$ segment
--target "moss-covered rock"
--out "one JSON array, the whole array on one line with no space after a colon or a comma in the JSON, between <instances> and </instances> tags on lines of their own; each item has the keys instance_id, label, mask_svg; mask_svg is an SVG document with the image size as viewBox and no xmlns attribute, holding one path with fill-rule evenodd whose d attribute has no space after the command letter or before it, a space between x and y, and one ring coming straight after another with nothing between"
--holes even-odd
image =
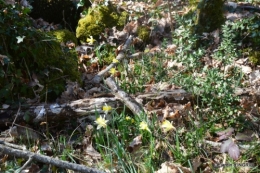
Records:
<instances>
[{"instance_id":1,"label":"moss-covered rock","mask_svg":"<svg viewBox=\"0 0 260 173\"><path fill-rule=\"evenodd\" d=\"M108 6L98 6L94 8L89 10L88 14L83 18L79 20L78 25L76 31L76 37L80 39L82 42L86 42L86 39L92 36L96 39L99 37L100 33L104 32L105 28L110 28L116 26L118 27L118 29L122 28L124 25L126 18L127 14L126 12L119 14L116 9L113 5L109 4Z\"/></svg>"},{"instance_id":2,"label":"moss-covered rock","mask_svg":"<svg viewBox=\"0 0 260 173\"><path fill-rule=\"evenodd\" d=\"M77 44L77 39L75 35L75 33L68 31L70 30L63 29L61 30L55 30L50 32L50 34L55 36L60 43L65 43L70 41L76 44Z\"/></svg>"},{"instance_id":3,"label":"moss-covered rock","mask_svg":"<svg viewBox=\"0 0 260 173\"><path fill-rule=\"evenodd\" d=\"M196 15L197 13L196 24L194 31L196 31L194 32L200 34L204 32L211 32L221 27L221 25L225 22L224 11L223 12L224 4L224 0L202 0L198 3Z\"/></svg>"}]
</instances>

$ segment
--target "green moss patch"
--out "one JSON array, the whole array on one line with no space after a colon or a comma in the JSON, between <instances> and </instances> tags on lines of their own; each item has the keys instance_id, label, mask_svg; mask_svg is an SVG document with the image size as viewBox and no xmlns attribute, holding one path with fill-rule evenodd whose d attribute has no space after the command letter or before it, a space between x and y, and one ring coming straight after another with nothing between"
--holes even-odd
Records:
<instances>
[{"instance_id":1,"label":"green moss patch","mask_svg":"<svg viewBox=\"0 0 260 173\"><path fill-rule=\"evenodd\" d=\"M126 12L119 14L114 6L110 5L106 6L98 6L93 9L90 9L87 15L83 18L79 20L77 29L76 30L76 37L80 39L82 42L86 42L86 39L92 36L97 39L99 37L100 33L104 32L105 28L111 28L115 26L119 27L117 28L119 29L123 27L124 26L127 14Z\"/></svg>"}]
</instances>

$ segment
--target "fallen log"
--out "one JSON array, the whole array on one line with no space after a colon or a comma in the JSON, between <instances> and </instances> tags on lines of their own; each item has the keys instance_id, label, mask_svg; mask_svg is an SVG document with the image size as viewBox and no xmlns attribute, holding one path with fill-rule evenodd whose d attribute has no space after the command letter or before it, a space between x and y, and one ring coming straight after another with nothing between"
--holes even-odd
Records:
<instances>
[{"instance_id":1,"label":"fallen log","mask_svg":"<svg viewBox=\"0 0 260 173\"><path fill-rule=\"evenodd\" d=\"M89 98L77 100L66 104L60 104L56 103L50 104L43 104L33 105L27 108L21 108L18 112L14 109L9 109L3 110L0 114L0 126L21 122L26 120L28 124L29 123L39 123L45 121L58 121L73 118L81 117L86 116L90 119L95 119L95 114L104 114L102 107L106 104L112 107L116 107L121 104L119 100L115 98L111 97L107 97L103 98Z\"/></svg>"},{"instance_id":2,"label":"fallen log","mask_svg":"<svg viewBox=\"0 0 260 173\"><path fill-rule=\"evenodd\" d=\"M26 118L26 123L39 123L45 121L59 121L68 119L72 118L85 117L92 121L96 119L96 115L103 115L104 113L102 107L107 104L113 108L123 107L125 105L131 110L133 114L139 114L144 109L144 105L148 102L152 100L158 100L162 99L169 103L179 103L183 104L187 103L192 100L192 94L187 92L182 89L178 89L166 91L162 91L147 93L131 96L124 92L109 78L105 81L107 81L111 88L112 92L117 97L99 97L102 96L106 96L109 94L101 95L97 98L94 97L90 98L76 100L69 103L63 104L54 103L50 104L43 104L33 105L26 108L22 108L17 112L18 108L16 109L2 109L0 113L0 127L6 126L15 123L24 122ZM260 104L260 92L253 91L252 89L236 89L234 95L244 97L248 97L249 100L253 100ZM138 103L135 103L137 99Z\"/></svg>"},{"instance_id":3,"label":"fallen log","mask_svg":"<svg viewBox=\"0 0 260 173\"><path fill-rule=\"evenodd\" d=\"M69 103L63 104L54 103L50 104L43 104L45 103L30 106L26 108L22 108L17 112L18 109L5 109L1 111L0 116L0 127L6 126L14 123L18 123L22 122L26 120L28 124L29 123L39 123L45 121L59 121L69 119L71 118L86 117L90 120L95 120L97 114L102 115L104 114L102 107L107 104L113 108L123 107L125 105L131 110L133 114L140 114L143 110L143 105L147 103L150 100L155 100L163 98L173 101L176 100L176 102L182 101L184 99L188 101L191 94L189 94L184 90L176 89L178 90L165 91L154 93L148 93L141 95L139 95L134 97L129 95L122 90L109 78L106 80L112 89L116 97L89 98L76 100ZM142 100L142 103L137 103L134 98L136 97L136 100ZM104 95L107 96L107 94Z\"/></svg>"}]
</instances>

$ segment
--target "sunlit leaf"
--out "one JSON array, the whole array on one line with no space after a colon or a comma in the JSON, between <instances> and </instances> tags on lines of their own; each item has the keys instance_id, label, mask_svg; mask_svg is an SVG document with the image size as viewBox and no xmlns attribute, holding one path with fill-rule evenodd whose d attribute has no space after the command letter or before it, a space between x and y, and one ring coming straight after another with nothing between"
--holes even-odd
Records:
<instances>
[{"instance_id":1,"label":"sunlit leaf","mask_svg":"<svg viewBox=\"0 0 260 173\"><path fill-rule=\"evenodd\" d=\"M228 149L228 153L232 159L233 157L234 160L238 160L239 156L240 156L240 152L238 147L237 144L233 143L231 143Z\"/></svg>"},{"instance_id":2,"label":"sunlit leaf","mask_svg":"<svg viewBox=\"0 0 260 173\"><path fill-rule=\"evenodd\" d=\"M222 145L221 146L221 150L219 150L223 153L228 152L228 153L232 159L233 158L235 160L237 160L239 158L240 152L238 147L237 144L236 145L232 139L227 139L229 140L224 141Z\"/></svg>"},{"instance_id":3,"label":"sunlit leaf","mask_svg":"<svg viewBox=\"0 0 260 173\"><path fill-rule=\"evenodd\" d=\"M231 144L234 143L231 139L229 139L227 140L222 143L220 152L223 153L228 152L228 149Z\"/></svg>"}]
</instances>

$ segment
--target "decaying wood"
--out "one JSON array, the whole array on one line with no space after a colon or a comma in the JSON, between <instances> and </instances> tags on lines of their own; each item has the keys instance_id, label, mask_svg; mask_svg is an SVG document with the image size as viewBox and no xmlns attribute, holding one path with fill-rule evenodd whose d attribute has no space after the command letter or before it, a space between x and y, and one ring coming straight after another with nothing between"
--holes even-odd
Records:
<instances>
[{"instance_id":1,"label":"decaying wood","mask_svg":"<svg viewBox=\"0 0 260 173\"><path fill-rule=\"evenodd\" d=\"M104 80L111 89L116 97L89 98L77 100L66 104L40 104L31 106L27 108L22 108L17 114L17 109L8 109L0 111L0 126L8 125L9 126L11 125L16 117L16 123L18 123L25 120L25 116L29 117L30 122L39 123L47 120L50 121L55 121L70 119L68 118L86 117L90 120L95 120L97 113L103 115L102 107L106 104L114 108L119 107L126 105L134 114L138 114L143 111L143 105L152 100L158 100L162 99L169 103L186 103L192 99L192 94L189 93L182 89L177 89L166 91L158 91L158 92L139 94L141 95L130 96L118 87L113 79L111 78ZM235 89L235 96L245 96L260 102L260 92L253 92L252 89ZM142 104L137 103L135 100L141 100Z\"/></svg>"},{"instance_id":2,"label":"decaying wood","mask_svg":"<svg viewBox=\"0 0 260 173\"><path fill-rule=\"evenodd\" d=\"M176 90L162 91L150 93L146 93L141 95L139 95L135 98L140 99L142 99L144 103L146 103L151 100L158 100L162 99L166 101L167 102L171 102L186 103L191 100L192 95L193 94L189 93L182 89L174 89Z\"/></svg>"},{"instance_id":3,"label":"decaying wood","mask_svg":"<svg viewBox=\"0 0 260 173\"><path fill-rule=\"evenodd\" d=\"M55 165L55 166L63 168L81 172L84 173L102 173L104 172L93 168L85 167L87 166L72 163L65 161L64 161L50 157L44 155L38 154L25 150L21 150L12 148L5 145L4 144L1 140L0 143L0 154L5 154L18 157L21 158L29 159L30 158L36 161L41 162L47 164Z\"/></svg>"},{"instance_id":4,"label":"decaying wood","mask_svg":"<svg viewBox=\"0 0 260 173\"><path fill-rule=\"evenodd\" d=\"M116 97L89 98L77 100L66 104L56 104L58 103L50 104L43 104L33 105L27 108L21 108L17 114L17 109L9 109L3 110L0 114L0 126L11 125L16 117L16 123L18 123L25 120L25 118L31 120L30 122L39 123L45 121L57 121L69 119L69 118L86 117L90 120L96 120L96 113L103 115L102 107L106 104L114 108L121 107L125 104L134 114L138 114L144 111L143 110L142 105L135 101L135 97L139 100L141 99L144 106L148 101L153 100L161 99L170 100L174 102L182 103L186 98L187 101L190 95L183 90L177 89L178 90L163 91L155 93L148 93L132 97L119 88L112 79L113 78L108 78L106 81L108 85L116 96Z\"/></svg>"},{"instance_id":5,"label":"decaying wood","mask_svg":"<svg viewBox=\"0 0 260 173\"><path fill-rule=\"evenodd\" d=\"M0 126L7 125L11 125L16 117L16 123L23 121L25 121L25 119L33 121L35 123L39 123L47 120L52 121L66 120L66 119L79 117L86 116L91 120L95 119L95 114L104 114L102 107L106 104L112 107L116 107L123 104L118 99L111 97L107 97L105 98L89 98L77 100L70 103L64 104L56 104L58 103L50 104L44 104L34 105L28 108L21 108L18 114L16 110L7 109L5 112L4 109L0 115Z\"/></svg>"}]
</instances>

